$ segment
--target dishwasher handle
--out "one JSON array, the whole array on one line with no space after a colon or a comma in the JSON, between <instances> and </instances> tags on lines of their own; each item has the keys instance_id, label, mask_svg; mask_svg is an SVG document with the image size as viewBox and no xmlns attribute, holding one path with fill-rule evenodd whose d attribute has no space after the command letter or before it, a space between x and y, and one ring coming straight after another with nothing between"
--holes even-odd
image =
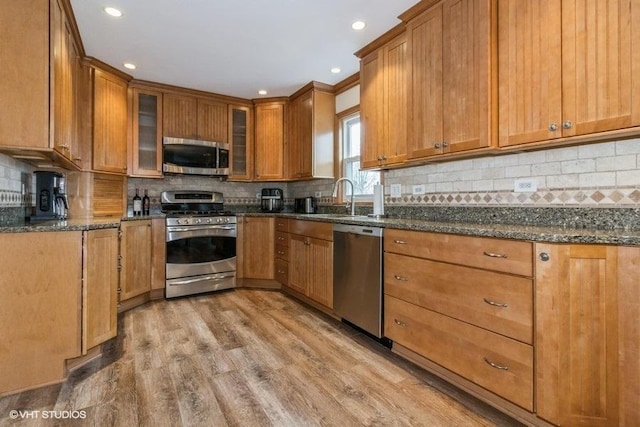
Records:
<instances>
[{"instance_id":1,"label":"dishwasher handle","mask_svg":"<svg viewBox=\"0 0 640 427\"><path fill-rule=\"evenodd\" d=\"M333 229L334 233L345 233L361 235L378 237L382 237L383 228L379 227L371 227L359 225L339 224L334 224Z\"/></svg>"}]
</instances>

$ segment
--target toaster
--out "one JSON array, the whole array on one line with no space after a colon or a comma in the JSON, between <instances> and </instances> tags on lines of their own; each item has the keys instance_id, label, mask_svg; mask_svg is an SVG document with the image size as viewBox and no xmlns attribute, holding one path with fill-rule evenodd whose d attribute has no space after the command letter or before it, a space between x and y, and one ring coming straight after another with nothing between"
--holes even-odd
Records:
<instances>
[{"instance_id":1,"label":"toaster","mask_svg":"<svg viewBox=\"0 0 640 427\"><path fill-rule=\"evenodd\" d=\"M294 212L296 213L313 214L317 213L317 200L313 197L305 197L303 198L296 198L294 202Z\"/></svg>"}]
</instances>

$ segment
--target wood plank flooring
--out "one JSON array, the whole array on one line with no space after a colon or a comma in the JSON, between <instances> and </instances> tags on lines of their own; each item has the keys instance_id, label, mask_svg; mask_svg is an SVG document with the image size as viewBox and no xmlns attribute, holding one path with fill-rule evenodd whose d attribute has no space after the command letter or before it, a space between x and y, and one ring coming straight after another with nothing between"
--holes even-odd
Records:
<instances>
[{"instance_id":1,"label":"wood plank flooring","mask_svg":"<svg viewBox=\"0 0 640 427\"><path fill-rule=\"evenodd\" d=\"M0 399L0 425L35 426L244 426L514 426L519 424L397 356L373 340L277 291L240 289L175 300L153 302L125 313L119 318L119 336L107 344L103 357L75 371L65 383L18 394ZM53 411L87 411L84 420L9 419L10 410Z\"/></svg>"}]
</instances>

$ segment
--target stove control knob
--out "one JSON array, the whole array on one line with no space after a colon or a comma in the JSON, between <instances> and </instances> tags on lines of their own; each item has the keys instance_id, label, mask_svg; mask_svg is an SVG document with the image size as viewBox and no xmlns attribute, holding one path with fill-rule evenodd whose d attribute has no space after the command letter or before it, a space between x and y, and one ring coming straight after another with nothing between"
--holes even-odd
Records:
<instances>
[{"instance_id":1,"label":"stove control knob","mask_svg":"<svg viewBox=\"0 0 640 427\"><path fill-rule=\"evenodd\" d=\"M208 223L212 223L212 219L211 218L207 218L206 222Z\"/></svg>"},{"instance_id":2,"label":"stove control knob","mask_svg":"<svg viewBox=\"0 0 640 427\"><path fill-rule=\"evenodd\" d=\"M195 223L198 224L202 223L201 222L201 219L195 219Z\"/></svg>"},{"instance_id":3,"label":"stove control knob","mask_svg":"<svg viewBox=\"0 0 640 427\"><path fill-rule=\"evenodd\" d=\"M176 222L179 226L180 225L182 224L182 220L181 219L177 219Z\"/></svg>"},{"instance_id":4,"label":"stove control knob","mask_svg":"<svg viewBox=\"0 0 640 427\"><path fill-rule=\"evenodd\" d=\"M225 223L229 223L229 218L225 218L224 221Z\"/></svg>"},{"instance_id":5,"label":"stove control knob","mask_svg":"<svg viewBox=\"0 0 640 427\"><path fill-rule=\"evenodd\" d=\"M222 219L221 221L221 218L217 218L216 221L217 223L221 223Z\"/></svg>"}]
</instances>

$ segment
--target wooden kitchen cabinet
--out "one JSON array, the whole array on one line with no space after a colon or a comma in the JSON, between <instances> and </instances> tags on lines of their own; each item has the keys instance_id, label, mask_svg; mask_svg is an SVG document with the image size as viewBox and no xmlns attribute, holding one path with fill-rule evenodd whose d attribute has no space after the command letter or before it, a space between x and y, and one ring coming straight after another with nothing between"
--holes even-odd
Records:
<instances>
[{"instance_id":1,"label":"wooden kitchen cabinet","mask_svg":"<svg viewBox=\"0 0 640 427\"><path fill-rule=\"evenodd\" d=\"M151 284L152 262L151 258L152 252L152 225L151 220L134 220L130 221L122 221L120 228L121 235L120 248L120 260L121 264L120 275L120 303L121 303L149 292L151 289ZM120 309L126 309L129 305L123 305Z\"/></svg>"},{"instance_id":2,"label":"wooden kitchen cabinet","mask_svg":"<svg viewBox=\"0 0 640 427\"><path fill-rule=\"evenodd\" d=\"M406 159L407 149L408 99L409 94L407 38L406 34L402 33L369 54L367 47L356 54L363 55L360 66L360 109L362 126L362 168L378 168L382 166L401 163Z\"/></svg>"},{"instance_id":3,"label":"wooden kitchen cabinet","mask_svg":"<svg viewBox=\"0 0 640 427\"><path fill-rule=\"evenodd\" d=\"M128 82L122 78L96 67L93 74L93 103L94 107L93 126L93 170L101 172L126 174L127 170L128 113Z\"/></svg>"},{"instance_id":4,"label":"wooden kitchen cabinet","mask_svg":"<svg viewBox=\"0 0 640 427\"><path fill-rule=\"evenodd\" d=\"M533 418L534 402L534 353L533 246L530 242L426 232L386 229L384 240L384 335L394 341L393 350L399 354L422 365L451 382L500 407L510 411L517 407L518 415Z\"/></svg>"},{"instance_id":5,"label":"wooden kitchen cabinet","mask_svg":"<svg viewBox=\"0 0 640 427\"><path fill-rule=\"evenodd\" d=\"M242 241L240 252L242 260L240 267L242 272L241 278L248 279L274 279L274 247L273 243L274 239L275 221L273 217L243 217L241 223L241 230L240 234Z\"/></svg>"},{"instance_id":6,"label":"wooden kitchen cabinet","mask_svg":"<svg viewBox=\"0 0 640 427\"><path fill-rule=\"evenodd\" d=\"M583 2L575 0L548 0L537 2L519 2L499 0L499 102L500 108L499 145L505 147L626 129L640 125L640 48L640 0L605 0L594 2ZM613 138L616 134L608 133L608 137Z\"/></svg>"},{"instance_id":7,"label":"wooden kitchen cabinet","mask_svg":"<svg viewBox=\"0 0 640 427\"><path fill-rule=\"evenodd\" d=\"M293 180L316 178L334 178L333 152L334 140L335 97L331 87L316 82L312 82L291 96L289 104L289 123L288 130L289 134L288 165L288 177Z\"/></svg>"},{"instance_id":8,"label":"wooden kitchen cabinet","mask_svg":"<svg viewBox=\"0 0 640 427\"><path fill-rule=\"evenodd\" d=\"M497 26L497 10L495 0L445 0L417 14L414 7L400 17L407 22L407 46L409 58L409 114L408 159L417 159L449 153L454 153L493 146L496 137L495 126L496 102L494 94L495 88L495 34Z\"/></svg>"},{"instance_id":9,"label":"wooden kitchen cabinet","mask_svg":"<svg viewBox=\"0 0 640 427\"><path fill-rule=\"evenodd\" d=\"M164 105L163 116L163 128L164 136L220 142L228 143L228 107L226 103L212 99L196 97L188 94L170 93L165 93L163 101Z\"/></svg>"},{"instance_id":10,"label":"wooden kitchen cabinet","mask_svg":"<svg viewBox=\"0 0 640 427\"><path fill-rule=\"evenodd\" d=\"M281 180L285 179L285 154L287 146L285 134L287 111L287 100L261 100L256 102L255 109L255 181L268 181Z\"/></svg>"},{"instance_id":11,"label":"wooden kitchen cabinet","mask_svg":"<svg viewBox=\"0 0 640 427\"><path fill-rule=\"evenodd\" d=\"M333 308L333 228L331 223L295 220L289 220L289 238L288 267L289 279L287 287L328 308Z\"/></svg>"},{"instance_id":12,"label":"wooden kitchen cabinet","mask_svg":"<svg viewBox=\"0 0 640 427\"><path fill-rule=\"evenodd\" d=\"M275 225L274 254L275 258L274 262L275 274L275 278L281 285L288 286L289 280L289 232L289 219L277 217L275 220Z\"/></svg>"},{"instance_id":13,"label":"wooden kitchen cabinet","mask_svg":"<svg viewBox=\"0 0 640 427\"><path fill-rule=\"evenodd\" d=\"M129 151L129 176L136 177L156 177L161 178L163 174L162 167L162 144L163 130L162 125L163 97L162 92L143 88L133 87L132 92L132 106L131 129L132 133L131 144Z\"/></svg>"},{"instance_id":14,"label":"wooden kitchen cabinet","mask_svg":"<svg viewBox=\"0 0 640 427\"><path fill-rule=\"evenodd\" d=\"M117 228L92 230L84 232L84 239L83 256L85 260L83 267L83 284L82 297L83 301L82 320L82 354L86 354L88 350L112 338L117 335L118 271L118 232Z\"/></svg>"},{"instance_id":15,"label":"wooden kitchen cabinet","mask_svg":"<svg viewBox=\"0 0 640 427\"><path fill-rule=\"evenodd\" d=\"M640 408L637 403L640 392L640 331L637 326L640 315L640 292L637 279L640 266L640 248L593 245L570 245L538 243L534 249L537 255L535 304L536 308L536 391L538 416L554 424L563 425L634 426L640 422Z\"/></svg>"},{"instance_id":16,"label":"wooden kitchen cabinet","mask_svg":"<svg viewBox=\"0 0 640 427\"><path fill-rule=\"evenodd\" d=\"M0 89L4 102L0 110L0 150L19 159L37 164L60 163L68 168L78 169L81 159L81 150L76 133L78 106L78 75L79 59L82 54L73 35L69 3L64 0L31 0L26 2L8 3L0 10L0 26L3 30L3 35L0 39L0 63L5 64L0 71Z\"/></svg>"},{"instance_id":17,"label":"wooden kitchen cabinet","mask_svg":"<svg viewBox=\"0 0 640 427\"><path fill-rule=\"evenodd\" d=\"M254 176L253 111L252 107L236 105L229 105L229 128L228 132L230 147L230 170L229 181L251 181Z\"/></svg>"},{"instance_id":18,"label":"wooden kitchen cabinet","mask_svg":"<svg viewBox=\"0 0 640 427\"><path fill-rule=\"evenodd\" d=\"M3 233L0 248L0 284L3 294L0 300L0 321L3 344L0 348L0 396L28 389L63 381L67 373L65 360L81 356L82 251L82 231L69 231L67 232Z\"/></svg>"}]
</instances>

